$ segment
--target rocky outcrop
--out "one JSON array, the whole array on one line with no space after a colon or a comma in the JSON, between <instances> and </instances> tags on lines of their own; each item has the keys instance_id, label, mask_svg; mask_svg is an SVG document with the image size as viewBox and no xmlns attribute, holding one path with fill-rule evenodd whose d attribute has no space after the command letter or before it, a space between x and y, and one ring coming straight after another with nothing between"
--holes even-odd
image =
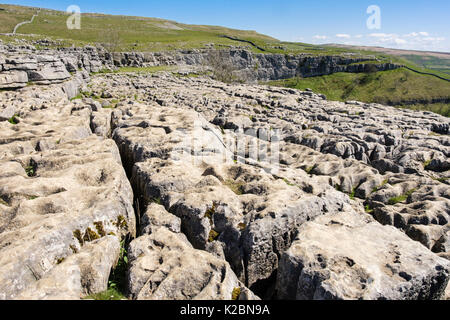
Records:
<instances>
[{"instance_id":1,"label":"rocky outcrop","mask_svg":"<svg viewBox=\"0 0 450 320\"><path fill-rule=\"evenodd\" d=\"M225 133L232 133L238 128L245 130L254 128L252 135L263 129L280 128L280 162L284 171L283 176L292 184L301 186L302 190L312 191L316 194L326 191L322 186L330 186L357 199L364 201L364 206L379 222L396 226L437 253L445 254L449 216L448 173L446 166L448 155L449 138L445 133L449 123L447 118L427 112L417 112L378 105L352 102L345 103L325 101L323 96L287 89L241 86L225 86L199 79L177 79L169 78L166 87L158 77L149 79L134 79L132 83L124 79L125 91L115 94L121 95L130 90L149 103L167 106L185 106L197 110L211 123L223 128ZM156 156L138 146L131 145L130 150L139 150L134 156L140 158L128 160L133 163L146 154L152 157ZM311 176L316 182L310 182L303 176ZM222 132L216 132L216 136L223 137ZM114 76L115 81L119 81L120 76ZM159 191L151 196L159 197ZM141 121L147 117L142 113Z\"/></svg>"},{"instance_id":2,"label":"rocky outcrop","mask_svg":"<svg viewBox=\"0 0 450 320\"><path fill-rule=\"evenodd\" d=\"M376 104L333 102L311 92L244 84L226 84L200 77L192 78L168 73L148 74L104 74L85 77L81 70L63 82L28 86L10 91L0 91L0 261L0 299L76 299L105 290L108 278L120 255L128 248L127 293L130 299L254 299L259 298L442 299L449 278L448 253L449 195L447 161L449 152L448 119L432 113L397 109ZM83 94L71 100L77 90ZM319 254L326 265L317 260Z\"/></svg>"},{"instance_id":3,"label":"rocky outcrop","mask_svg":"<svg viewBox=\"0 0 450 320\"><path fill-rule=\"evenodd\" d=\"M420 300L439 299L443 294L447 285L450 262L435 255L420 244L412 241L404 234L392 227L382 226L365 214L340 214L333 216L321 217L300 227L297 237L290 248L285 251L281 259L277 280L277 295L279 299L322 300L338 299L357 300Z\"/></svg>"},{"instance_id":4,"label":"rocky outcrop","mask_svg":"<svg viewBox=\"0 0 450 320\"><path fill-rule=\"evenodd\" d=\"M89 293L96 293L105 289L110 270L117 260L118 238L135 235L136 225L133 207L133 193L124 171L116 145L112 140L100 139L91 133L90 126L91 109L87 106L69 102L60 85L44 88L28 87L18 91L1 93L1 101L15 108L14 122L1 121L0 150L0 205L2 213L0 220L0 299L26 298L47 299L71 298ZM109 240L102 240L109 235L115 236Z\"/></svg>"},{"instance_id":5,"label":"rocky outcrop","mask_svg":"<svg viewBox=\"0 0 450 320\"><path fill-rule=\"evenodd\" d=\"M170 52L149 52L143 53L135 52L109 53L103 49L89 46L82 48L68 48L37 50L32 45L20 47L0 44L0 88L19 88L25 86L29 83L48 84L61 82L70 78L71 74L81 71L92 73L124 66L140 67L149 66L185 66L207 68L210 49L182 50ZM297 55L269 54L256 54L246 49L233 48L221 51L224 57L233 68L235 76L246 81L287 79L297 76L308 77L325 75L337 72L366 72L369 67L375 67L379 71L392 70L400 66L387 63L367 64L363 62L372 59L371 57L336 56L313 56L305 54Z\"/></svg>"},{"instance_id":6,"label":"rocky outcrop","mask_svg":"<svg viewBox=\"0 0 450 320\"><path fill-rule=\"evenodd\" d=\"M372 57L355 57L351 55L343 56L315 55L301 54L297 55L279 54L271 54L267 53L261 54L254 53L246 49L233 49L222 50L222 55L233 69L237 77L249 81L253 81L258 80L263 81L285 79L292 78L297 76L308 77L327 75L338 72L348 72L357 73L366 72L370 70L386 71L395 69L401 66L390 63L381 63L376 64L363 62L373 59ZM120 53L114 54L114 64L117 66L145 66L176 65L201 66L206 67L208 64L208 57L211 50L181 50L172 52L144 53Z\"/></svg>"},{"instance_id":7,"label":"rocky outcrop","mask_svg":"<svg viewBox=\"0 0 450 320\"><path fill-rule=\"evenodd\" d=\"M133 298L139 300L228 300L240 298L242 292L249 291L237 279L227 262L201 250L195 250L183 235L174 233L163 226L150 235L140 237L131 243L129 249L130 268L128 278L129 290ZM251 299L258 299L255 295Z\"/></svg>"},{"instance_id":8,"label":"rocky outcrop","mask_svg":"<svg viewBox=\"0 0 450 320\"><path fill-rule=\"evenodd\" d=\"M77 300L81 297L106 291L108 287L108 282L110 271L116 264L118 260L120 248L119 239L115 236L110 235L86 244L79 253L72 255L53 268L50 272L32 284L18 295L15 299L26 300Z\"/></svg>"},{"instance_id":9,"label":"rocky outcrop","mask_svg":"<svg viewBox=\"0 0 450 320\"><path fill-rule=\"evenodd\" d=\"M29 84L53 84L67 82L66 86L71 93L72 97L76 96L78 92L70 82L80 77L86 80L91 72L98 72L103 69L114 68L111 56L104 52L93 47L77 48L67 48L59 51L55 50L37 50L32 46L28 46L20 47L8 45L2 45L0 42L0 89L12 89L25 87Z\"/></svg>"}]
</instances>

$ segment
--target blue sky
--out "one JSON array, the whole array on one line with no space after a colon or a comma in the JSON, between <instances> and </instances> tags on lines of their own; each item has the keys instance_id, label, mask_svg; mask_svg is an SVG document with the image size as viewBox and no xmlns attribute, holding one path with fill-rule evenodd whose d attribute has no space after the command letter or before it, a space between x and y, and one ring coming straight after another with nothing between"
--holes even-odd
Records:
<instances>
[{"instance_id":1,"label":"blue sky","mask_svg":"<svg viewBox=\"0 0 450 320\"><path fill-rule=\"evenodd\" d=\"M253 30L287 41L298 41L310 43L340 43L362 45L375 45L396 48L443 51L450 52L450 0L442 0L425 1L419 0L370 0L325 0L321 1L285 0L211 0L207 1L195 0L134 1L102 0L98 1L74 0L66 1L47 0L43 1L7 1L8 3L64 10L71 4L79 5L81 12L93 12L142 16L163 18L191 24L219 25L233 28ZM368 29L366 21L371 16L367 12L367 8L372 5L379 6L381 14L381 29Z\"/></svg>"}]
</instances>

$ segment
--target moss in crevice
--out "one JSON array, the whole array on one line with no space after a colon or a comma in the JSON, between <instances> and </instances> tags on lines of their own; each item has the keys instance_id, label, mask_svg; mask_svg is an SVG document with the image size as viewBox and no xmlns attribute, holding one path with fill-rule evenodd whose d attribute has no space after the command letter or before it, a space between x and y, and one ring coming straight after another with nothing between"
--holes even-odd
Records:
<instances>
[{"instance_id":1,"label":"moss in crevice","mask_svg":"<svg viewBox=\"0 0 450 320\"><path fill-rule=\"evenodd\" d=\"M220 234L216 231L212 229L209 234L208 242L214 242L218 238Z\"/></svg>"},{"instance_id":2,"label":"moss in crevice","mask_svg":"<svg viewBox=\"0 0 450 320\"><path fill-rule=\"evenodd\" d=\"M425 170L431 163L433 159L429 159L431 160L427 160L423 162L423 166Z\"/></svg>"},{"instance_id":3,"label":"moss in crevice","mask_svg":"<svg viewBox=\"0 0 450 320\"><path fill-rule=\"evenodd\" d=\"M112 300L110 301L117 300L127 300L127 297L120 292L116 289L115 288L111 288L107 290L106 291L95 294L93 294L83 298L83 300L98 300L102 301Z\"/></svg>"},{"instance_id":4,"label":"moss in crevice","mask_svg":"<svg viewBox=\"0 0 450 320\"><path fill-rule=\"evenodd\" d=\"M365 208L365 212L370 214L373 213L373 210L369 204L368 204L363 208Z\"/></svg>"},{"instance_id":5,"label":"moss in crevice","mask_svg":"<svg viewBox=\"0 0 450 320\"><path fill-rule=\"evenodd\" d=\"M120 229L125 229L129 226L128 225L127 221L123 215L119 215L117 218L116 222L115 223L116 227Z\"/></svg>"},{"instance_id":6,"label":"moss in crevice","mask_svg":"<svg viewBox=\"0 0 450 320\"><path fill-rule=\"evenodd\" d=\"M287 178L283 178L283 181L289 186L295 186L295 184L290 182Z\"/></svg>"},{"instance_id":7,"label":"moss in crevice","mask_svg":"<svg viewBox=\"0 0 450 320\"><path fill-rule=\"evenodd\" d=\"M37 163L32 159L30 159L29 164L24 168L26 173L28 177L35 177L36 175L37 167Z\"/></svg>"},{"instance_id":8,"label":"moss in crevice","mask_svg":"<svg viewBox=\"0 0 450 320\"><path fill-rule=\"evenodd\" d=\"M106 235L106 233L104 229L103 223L100 221L96 222L94 222L94 224L96 228L97 232L101 237L105 237Z\"/></svg>"},{"instance_id":9,"label":"moss in crevice","mask_svg":"<svg viewBox=\"0 0 450 320\"><path fill-rule=\"evenodd\" d=\"M82 234L80 230L78 229L73 231L73 236L77 239L80 244L80 246L83 246L84 244L84 242Z\"/></svg>"},{"instance_id":10,"label":"moss in crevice","mask_svg":"<svg viewBox=\"0 0 450 320\"><path fill-rule=\"evenodd\" d=\"M239 287L235 288L234 288L232 292L232 300L236 301L237 300L238 300L241 293L241 288Z\"/></svg>"},{"instance_id":11,"label":"moss in crevice","mask_svg":"<svg viewBox=\"0 0 450 320\"><path fill-rule=\"evenodd\" d=\"M214 202L212 206L212 207L206 210L205 215L209 220L211 225L213 225L213 216L215 213L216 208L216 204Z\"/></svg>"},{"instance_id":12,"label":"moss in crevice","mask_svg":"<svg viewBox=\"0 0 450 320\"><path fill-rule=\"evenodd\" d=\"M309 167L306 168L305 171L307 174L313 174L314 171L317 166L315 163L313 166Z\"/></svg>"},{"instance_id":13,"label":"moss in crevice","mask_svg":"<svg viewBox=\"0 0 450 320\"><path fill-rule=\"evenodd\" d=\"M389 179L385 179L381 184L381 185L378 186L373 189L372 188L372 193L374 193L378 191L385 185L389 182Z\"/></svg>"},{"instance_id":14,"label":"moss in crevice","mask_svg":"<svg viewBox=\"0 0 450 320\"><path fill-rule=\"evenodd\" d=\"M83 238L84 242L90 242L101 238L98 234L89 227L86 230Z\"/></svg>"},{"instance_id":15,"label":"moss in crevice","mask_svg":"<svg viewBox=\"0 0 450 320\"><path fill-rule=\"evenodd\" d=\"M152 203L159 204L157 205L162 205L162 203L161 198L153 198L149 201Z\"/></svg>"},{"instance_id":16,"label":"moss in crevice","mask_svg":"<svg viewBox=\"0 0 450 320\"><path fill-rule=\"evenodd\" d=\"M243 189L244 185L243 183L231 180L226 180L224 183L225 187L226 186L237 195L242 195L243 193Z\"/></svg>"},{"instance_id":17,"label":"moss in crevice","mask_svg":"<svg viewBox=\"0 0 450 320\"><path fill-rule=\"evenodd\" d=\"M0 204L5 206L9 206L8 202L4 199L2 198L4 197L0 197Z\"/></svg>"},{"instance_id":18,"label":"moss in crevice","mask_svg":"<svg viewBox=\"0 0 450 320\"><path fill-rule=\"evenodd\" d=\"M244 231L247 227L248 226L244 223L240 223L238 224L238 228L240 231Z\"/></svg>"},{"instance_id":19,"label":"moss in crevice","mask_svg":"<svg viewBox=\"0 0 450 320\"><path fill-rule=\"evenodd\" d=\"M78 249L73 245L70 245L69 247L74 254L78 253Z\"/></svg>"},{"instance_id":20,"label":"moss in crevice","mask_svg":"<svg viewBox=\"0 0 450 320\"><path fill-rule=\"evenodd\" d=\"M83 299L106 300L127 300L126 294L127 282L126 274L128 267L128 261L126 248L127 244L127 240L122 240L120 244L120 253L118 262L114 269L111 271L108 283L108 289L104 292L99 293L90 295Z\"/></svg>"}]
</instances>

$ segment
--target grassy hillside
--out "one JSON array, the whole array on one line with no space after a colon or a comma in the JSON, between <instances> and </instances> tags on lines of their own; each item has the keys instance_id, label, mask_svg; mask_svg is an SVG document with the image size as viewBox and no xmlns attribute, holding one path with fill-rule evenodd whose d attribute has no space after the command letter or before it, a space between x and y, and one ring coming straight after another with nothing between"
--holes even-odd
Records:
<instances>
[{"instance_id":1,"label":"grassy hillside","mask_svg":"<svg viewBox=\"0 0 450 320\"><path fill-rule=\"evenodd\" d=\"M57 40L59 46L109 44L111 51L161 51L179 49L201 48L208 44L213 44L217 47L224 46L246 46L255 52L289 54L306 53L312 55L333 55L372 56L374 60L401 64L422 72L431 73L450 79L450 55L443 54L412 52L391 49L334 45L314 45L303 43L283 42L268 36L253 31L237 30L216 26L189 25L163 19L127 16L119 16L89 13L82 14L81 30L69 30L65 24L69 14L59 11L42 9L32 23L21 26L16 36L0 35L0 40L7 42L19 39L48 39ZM332 100L356 100L381 103L430 110L449 116L449 107L447 103L450 96L450 83L432 76L420 75L404 69L372 74L335 74L328 76L304 79L295 79L273 82L274 85L294 87L301 89L310 88L317 92L325 93ZM38 10L37 8L0 4L0 33L11 33L18 23L29 20ZM255 45L225 38L224 36L250 41Z\"/></svg>"},{"instance_id":2,"label":"grassy hillside","mask_svg":"<svg viewBox=\"0 0 450 320\"><path fill-rule=\"evenodd\" d=\"M337 48L351 50L356 50L362 54L370 54L375 56L379 59L407 66L418 71L435 74L446 79L450 79L450 53L438 52L432 52L409 50L394 49L378 47L356 46L336 44L323 45L327 48Z\"/></svg>"},{"instance_id":3,"label":"grassy hillside","mask_svg":"<svg viewBox=\"0 0 450 320\"><path fill-rule=\"evenodd\" d=\"M315 92L325 94L329 100L333 100L342 101L355 100L372 103L379 103L415 109L428 110L450 117L450 82L444 81L432 76L418 74L402 68L396 70L381 72L364 74L340 73L319 77L273 81L268 84L289 87L304 90L309 87ZM436 103L432 103L433 99Z\"/></svg>"},{"instance_id":4,"label":"grassy hillside","mask_svg":"<svg viewBox=\"0 0 450 320\"><path fill-rule=\"evenodd\" d=\"M314 55L329 55L350 53L354 55L368 55L362 50L319 46L302 43L283 42L268 36L252 31L238 30L215 26L189 25L163 19L127 16L119 16L89 13L82 14L81 25L81 30L68 30L65 23L70 14L59 11L42 9L32 24L23 25L17 30L18 38L25 38L34 39L47 38L60 41L64 46L93 44L108 42L113 42L117 44L118 50L125 51L161 51L184 48L189 49L203 47L207 44L213 43L217 46L225 45L246 46L256 52L261 52L287 54L308 53ZM37 8L0 4L0 22L0 33L11 33L17 23L29 20L37 12ZM239 39L250 41L265 51L259 50L249 44L224 38L224 35ZM14 37L0 35L0 39L4 41L14 41Z\"/></svg>"},{"instance_id":5,"label":"grassy hillside","mask_svg":"<svg viewBox=\"0 0 450 320\"><path fill-rule=\"evenodd\" d=\"M69 30L66 25L66 21L69 16L66 12L42 9L32 24L27 24L20 27L17 32L23 38L22 34L35 35L39 37L45 36L51 39L64 39L69 44L91 44L116 41L120 50L155 51L185 48L198 48L210 43L214 43L218 45L242 45L242 43L221 37L226 35L250 41L265 46L270 46L280 41L253 31L237 30L222 27L214 26L188 25L162 19L125 16L120 16L86 13L81 15L81 30ZM36 13L36 8L0 4L0 22L0 33L11 33L17 23L31 19L32 15Z\"/></svg>"},{"instance_id":6,"label":"grassy hillside","mask_svg":"<svg viewBox=\"0 0 450 320\"><path fill-rule=\"evenodd\" d=\"M408 55L403 55L401 57L414 63L419 66L423 68L434 70L443 73L445 73L447 78L450 78L450 56L448 60L443 58L430 56Z\"/></svg>"}]
</instances>

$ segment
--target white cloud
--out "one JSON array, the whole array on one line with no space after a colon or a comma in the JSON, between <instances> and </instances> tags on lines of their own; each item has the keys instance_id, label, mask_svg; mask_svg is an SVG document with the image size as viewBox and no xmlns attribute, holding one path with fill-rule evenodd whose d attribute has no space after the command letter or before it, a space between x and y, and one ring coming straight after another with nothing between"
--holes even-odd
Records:
<instances>
[{"instance_id":1,"label":"white cloud","mask_svg":"<svg viewBox=\"0 0 450 320\"><path fill-rule=\"evenodd\" d=\"M394 38L398 36L395 34L378 33L377 33L373 33L368 35L371 37L378 38Z\"/></svg>"},{"instance_id":2,"label":"white cloud","mask_svg":"<svg viewBox=\"0 0 450 320\"><path fill-rule=\"evenodd\" d=\"M406 37L416 37L420 34L416 32L414 32L404 35Z\"/></svg>"},{"instance_id":3,"label":"white cloud","mask_svg":"<svg viewBox=\"0 0 450 320\"><path fill-rule=\"evenodd\" d=\"M336 37L339 38L343 38L348 39L352 37L348 34L336 34Z\"/></svg>"},{"instance_id":4,"label":"white cloud","mask_svg":"<svg viewBox=\"0 0 450 320\"><path fill-rule=\"evenodd\" d=\"M368 35L368 45L381 46L396 48L400 49L423 50L427 50L446 51L444 42L446 38L439 36L430 36L429 32L422 31L420 32L412 32L401 36L397 34L379 33L373 33Z\"/></svg>"},{"instance_id":5,"label":"white cloud","mask_svg":"<svg viewBox=\"0 0 450 320\"><path fill-rule=\"evenodd\" d=\"M335 38L338 43L353 45L382 46L382 47L399 49L414 50L437 51L450 52L450 43L444 36L434 35L424 31L419 32L412 32L402 35L394 33L382 33L358 34L354 35L346 34L337 34L333 37L332 35L316 35L312 36L312 43L318 43L327 39L331 39Z\"/></svg>"},{"instance_id":6,"label":"white cloud","mask_svg":"<svg viewBox=\"0 0 450 320\"><path fill-rule=\"evenodd\" d=\"M398 45L407 44L407 41L403 39L399 38L395 39L394 38L394 42Z\"/></svg>"},{"instance_id":7,"label":"white cloud","mask_svg":"<svg viewBox=\"0 0 450 320\"><path fill-rule=\"evenodd\" d=\"M403 36L408 37L418 37L422 36L427 37L429 36L429 33L427 32L423 32L424 31L420 32L412 32Z\"/></svg>"}]
</instances>

